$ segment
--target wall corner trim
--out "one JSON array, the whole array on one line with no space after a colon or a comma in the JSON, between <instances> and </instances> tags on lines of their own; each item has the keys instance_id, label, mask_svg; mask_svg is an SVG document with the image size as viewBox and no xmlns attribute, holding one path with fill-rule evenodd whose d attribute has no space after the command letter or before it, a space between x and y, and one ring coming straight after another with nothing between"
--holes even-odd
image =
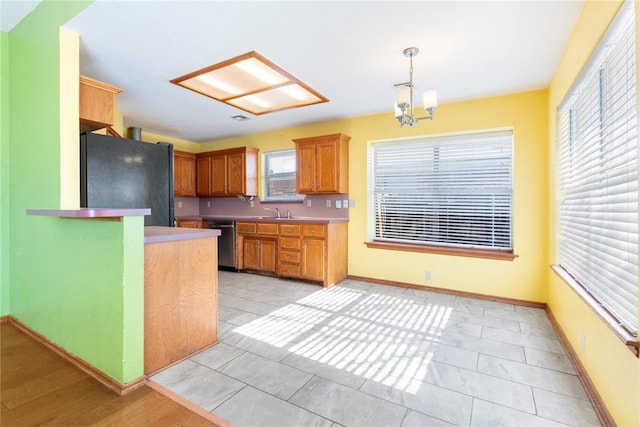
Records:
<instances>
[{"instance_id":1,"label":"wall corner trim","mask_svg":"<svg viewBox=\"0 0 640 427\"><path fill-rule=\"evenodd\" d=\"M584 367L550 308L547 305L546 312L548 317L551 322L554 329L577 374L578 378L584 389L596 413L601 424L606 427L612 427L617 425L613 418Z\"/></svg>"},{"instance_id":2,"label":"wall corner trim","mask_svg":"<svg viewBox=\"0 0 640 427\"><path fill-rule=\"evenodd\" d=\"M70 353L47 338L29 327L12 315L8 315L0 317L0 322L4 323L8 322L37 342L55 353L74 366L90 376L111 390L122 396L145 385L147 380L146 376L139 377L125 384L122 384L83 360Z\"/></svg>"}]
</instances>

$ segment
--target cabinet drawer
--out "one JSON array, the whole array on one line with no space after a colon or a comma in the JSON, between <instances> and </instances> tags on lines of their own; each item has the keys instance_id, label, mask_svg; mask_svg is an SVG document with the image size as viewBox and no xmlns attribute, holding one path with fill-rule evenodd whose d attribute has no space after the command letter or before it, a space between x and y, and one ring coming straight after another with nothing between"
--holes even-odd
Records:
<instances>
[{"instance_id":1,"label":"cabinet drawer","mask_svg":"<svg viewBox=\"0 0 640 427\"><path fill-rule=\"evenodd\" d=\"M196 220L178 220L177 223L177 227L188 228L200 228L200 221Z\"/></svg>"},{"instance_id":2,"label":"cabinet drawer","mask_svg":"<svg viewBox=\"0 0 640 427\"><path fill-rule=\"evenodd\" d=\"M295 252L282 250L278 252L279 258L279 262L283 263L282 262L299 264L300 260L300 252Z\"/></svg>"},{"instance_id":3,"label":"cabinet drawer","mask_svg":"<svg viewBox=\"0 0 640 427\"><path fill-rule=\"evenodd\" d=\"M266 223L257 223L257 233L260 234L270 234L277 235L278 233L278 224Z\"/></svg>"},{"instance_id":4,"label":"cabinet drawer","mask_svg":"<svg viewBox=\"0 0 640 427\"><path fill-rule=\"evenodd\" d=\"M239 222L237 223L236 224L236 228L238 233L256 233L257 228L257 224L255 223L245 223Z\"/></svg>"},{"instance_id":5,"label":"cabinet drawer","mask_svg":"<svg viewBox=\"0 0 640 427\"><path fill-rule=\"evenodd\" d=\"M287 249L294 249L299 250L300 248L300 239L298 238L292 238L280 237L279 242L279 244L280 248Z\"/></svg>"},{"instance_id":6,"label":"cabinet drawer","mask_svg":"<svg viewBox=\"0 0 640 427\"><path fill-rule=\"evenodd\" d=\"M323 225L303 225L302 228L302 235L306 237L324 237L325 235L325 226Z\"/></svg>"},{"instance_id":7,"label":"cabinet drawer","mask_svg":"<svg viewBox=\"0 0 640 427\"><path fill-rule=\"evenodd\" d=\"M293 277L300 277L300 267L297 265L279 264L278 269L278 273L280 276Z\"/></svg>"},{"instance_id":8,"label":"cabinet drawer","mask_svg":"<svg viewBox=\"0 0 640 427\"><path fill-rule=\"evenodd\" d=\"M288 224L281 224L280 227L280 235L293 236L300 236L300 225Z\"/></svg>"}]
</instances>

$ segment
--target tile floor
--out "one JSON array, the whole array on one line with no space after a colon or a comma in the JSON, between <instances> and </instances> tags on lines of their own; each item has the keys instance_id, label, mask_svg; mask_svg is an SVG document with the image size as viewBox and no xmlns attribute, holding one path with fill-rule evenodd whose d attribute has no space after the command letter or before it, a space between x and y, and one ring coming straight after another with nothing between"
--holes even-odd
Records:
<instances>
[{"instance_id":1,"label":"tile floor","mask_svg":"<svg viewBox=\"0 0 640 427\"><path fill-rule=\"evenodd\" d=\"M219 309L220 343L152 377L158 383L237 426L459 426L554 426L559 425L592 426L600 425L580 383L552 327L543 310L430 292L386 286L351 280L329 289L295 281L221 271L219 277Z\"/></svg>"}]
</instances>

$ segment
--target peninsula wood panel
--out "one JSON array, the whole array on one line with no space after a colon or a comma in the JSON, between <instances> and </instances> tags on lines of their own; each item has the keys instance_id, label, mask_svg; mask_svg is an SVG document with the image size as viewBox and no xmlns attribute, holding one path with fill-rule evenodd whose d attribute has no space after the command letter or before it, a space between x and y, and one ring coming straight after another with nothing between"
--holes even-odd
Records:
<instances>
[{"instance_id":1,"label":"peninsula wood panel","mask_svg":"<svg viewBox=\"0 0 640 427\"><path fill-rule=\"evenodd\" d=\"M145 289L144 296L145 313L144 372L148 375L217 342L218 338L217 323L218 288L217 279L217 237L145 244Z\"/></svg>"}]
</instances>

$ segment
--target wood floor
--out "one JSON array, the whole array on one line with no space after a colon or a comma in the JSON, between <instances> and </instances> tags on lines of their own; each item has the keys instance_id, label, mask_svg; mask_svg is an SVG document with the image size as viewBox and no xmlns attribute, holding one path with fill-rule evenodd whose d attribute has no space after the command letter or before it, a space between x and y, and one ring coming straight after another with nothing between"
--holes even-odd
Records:
<instances>
[{"instance_id":1,"label":"wood floor","mask_svg":"<svg viewBox=\"0 0 640 427\"><path fill-rule=\"evenodd\" d=\"M0 328L1 365L0 374L0 393L1 397L0 426L56 425L143 426L216 426L213 422L193 412L145 385L123 396L117 395L8 323L1 323Z\"/></svg>"}]
</instances>

